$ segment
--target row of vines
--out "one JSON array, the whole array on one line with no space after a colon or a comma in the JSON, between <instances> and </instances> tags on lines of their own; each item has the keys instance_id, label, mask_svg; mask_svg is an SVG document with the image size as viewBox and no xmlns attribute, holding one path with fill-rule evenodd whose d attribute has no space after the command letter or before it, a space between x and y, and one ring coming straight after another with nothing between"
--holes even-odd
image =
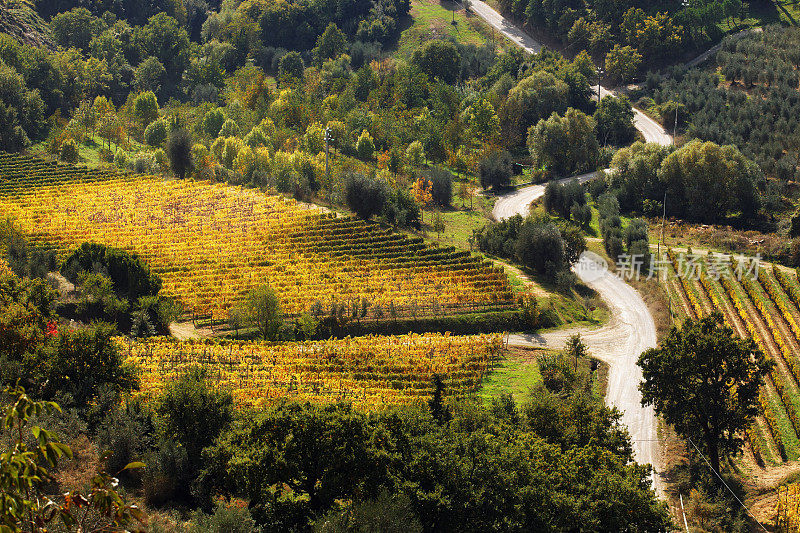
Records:
<instances>
[{"instance_id":1,"label":"row of vines","mask_svg":"<svg viewBox=\"0 0 800 533\"><path fill-rule=\"evenodd\" d=\"M151 176L120 174L55 164L31 157L0 153L0 210L13 220L39 246L54 249L61 258L82 242L92 241L133 251L141 256L163 280L164 294L176 297L195 315L225 319L230 308L250 289L268 282L279 295L285 313L294 314L310 311L326 312L333 307L360 306L363 317L406 316L422 313L451 314L513 308L514 295L503 270L468 252L425 244L421 238L400 234L378 224L338 215L279 196L268 195L255 190L201 181L164 180Z\"/></svg>"},{"instance_id":2,"label":"row of vines","mask_svg":"<svg viewBox=\"0 0 800 533\"><path fill-rule=\"evenodd\" d=\"M720 312L729 326L742 337L752 336L762 351L775 363L760 393L761 414L747 432L747 439L756 459L765 464L775 464L800 458L800 340L800 284L795 274L776 266L763 265L744 276L721 273L714 268L721 256L706 256L700 260L697 276L675 275L684 272L678 255L669 250L669 274L666 279L666 287L669 292L673 314L678 319L702 317L716 311Z\"/></svg>"},{"instance_id":3,"label":"row of vines","mask_svg":"<svg viewBox=\"0 0 800 533\"><path fill-rule=\"evenodd\" d=\"M393 405L425 402L431 397L433 374L443 376L446 394L460 396L476 391L503 347L502 337L498 335L452 336L445 334L425 334L398 336L373 336L322 341L290 343L242 342L182 342L162 337L139 341L117 339L126 361L140 369L141 388L137 393L146 399L155 397L166 384L194 367L204 367L209 379L217 386L231 391L237 403L258 407L283 398L319 403L346 402L363 409L375 409Z\"/></svg>"}]
</instances>

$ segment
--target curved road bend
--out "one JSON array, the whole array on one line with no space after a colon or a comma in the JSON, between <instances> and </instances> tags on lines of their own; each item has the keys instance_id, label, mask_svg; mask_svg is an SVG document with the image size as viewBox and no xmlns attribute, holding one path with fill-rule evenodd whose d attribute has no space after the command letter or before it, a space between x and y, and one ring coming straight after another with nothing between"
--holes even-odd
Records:
<instances>
[{"instance_id":1,"label":"curved road bend","mask_svg":"<svg viewBox=\"0 0 800 533\"><path fill-rule=\"evenodd\" d=\"M636 461L648 463L656 467L660 449L657 433L657 421L652 407L641 407L638 386L642 379L641 369L637 364L638 357L645 350L657 345L655 325L651 314L638 292L616 276L606 271L600 275L584 257L574 268L577 275L589 286L597 291L610 308L611 320L599 329L577 328L539 334L519 334L509 336L509 343L515 345L532 345L561 348L569 336L579 333L593 355L605 361L610 367L606 402L622 411L622 420L631 434ZM477 1L472 4L471 9L513 42L530 53L538 53L543 48L541 44L483 2ZM499 198L492 213L498 221L517 214L526 215L531 202L544 194L544 185L531 185ZM669 146L673 140L660 125L635 108L635 125L647 141ZM663 494L663 485L659 476L653 475L653 484L657 494ZM596 173L575 176L581 183L591 179ZM609 89L599 87L601 97L614 94ZM573 178L565 178L560 182L565 182Z\"/></svg>"}]
</instances>

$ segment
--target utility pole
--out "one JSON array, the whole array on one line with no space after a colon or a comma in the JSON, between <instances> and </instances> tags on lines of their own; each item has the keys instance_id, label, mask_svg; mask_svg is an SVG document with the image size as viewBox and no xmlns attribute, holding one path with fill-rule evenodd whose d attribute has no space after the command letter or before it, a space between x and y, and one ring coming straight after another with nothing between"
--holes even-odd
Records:
<instances>
[{"instance_id":1,"label":"utility pole","mask_svg":"<svg viewBox=\"0 0 800 533\"><path fill-rule=\"evenodd\" d=\"M331 128L326 128L325 131L324 142L325 140L325 166L326 176L330 178L329 159L329 145L332 140L332 132Z\"/></svg>"},{"instance_id":2,"label":"utility pole","mask_svg":"<svg viewBox=\"0 0 800 533\"><path fill-rule=\"evenodd\" d=\"M597 101L598 106L599 106L601 98L601 83L602 75L604 71L602 67L598 67L597 73L598 77Z\"/></svg>"},{"instance_id":3,"label":"utility pole","mask_svg":"<svg viewBox=\"0 0 800 533\"><path fill-rule=\"evenodd\" d=\"M678 113L678 103L676 100L675 104L676 108L675 113L675 120L673 134L672 144L674 145L675 143L675 137L677 133Z\"/></svg>"}]
</instances>

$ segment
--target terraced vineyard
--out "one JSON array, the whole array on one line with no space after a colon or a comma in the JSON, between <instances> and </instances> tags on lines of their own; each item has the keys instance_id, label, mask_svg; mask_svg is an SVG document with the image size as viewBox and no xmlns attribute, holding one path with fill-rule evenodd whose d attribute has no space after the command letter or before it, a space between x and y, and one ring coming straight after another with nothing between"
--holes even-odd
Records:
<instances>
[{"instance_id":1,"label":"terraced vineyard","mask_svg":"<svg viewBox=\"0 0 800 533\"><path fill-rule=\"evenodd\" d=\"M225 319L228 311L249 289L268 282L276 291L287 314L301 313L319 304L326 311L332 303L365 307L368 317L434 313L451 314L511 308L515 301L505 273L482 258L463 251L427 245L419 238L399 234L377 224L340 216L281 197L228 185L189 181L166 181L155 177L61 165L30 157L0 153L0 209L24 231L37 246L54 249L61 258L85 240L136 251L163 280L163 293L179 298L194 314Z\"/></svg>"},{"instance_id":2,"label":"terraced vineyard","mask_svg":"<svg viewBox=\"0 0 800 533\"><path fill-rule=\"evenodd\" d=\"M727 324L742 337L752 336L762 350L775 364L760 394L762 413L748 432L749 447L757 458L768 465L800 459L800 328L800 284L795 274L776 266L761 265L756 275L722 275L716 265L720 256L712 262L705 256L698 264L698 276L675 276L676 272L686 273L676 254L668 252L671 263L666 285L672 296L673 310L678 318L706 316L713 311L721 311Z\"/></svg>"},{"instance_id":3,"label":"terraced vineyard","mask_svg":"<svg viewBox=\"0 0 800 533\"><path fill-rule=\"evenodd\" d=\"M443 375L448 395L462 395L475 391L502 347L501 335L456 336L427 334L388 337L375 336L313 342L278 344L259 342L181 342L166 338L154 338L141 342L117 339L128 362L136 365L142 370L140 396L154 398L164 385L192 367L201 366L208 370L210 379L218 386L231 390L236 401L242 404L258 406L283 398L322 403L346 401L365 409L427 401L431 397L433 373Z\"/></svg>"}]
</instances>

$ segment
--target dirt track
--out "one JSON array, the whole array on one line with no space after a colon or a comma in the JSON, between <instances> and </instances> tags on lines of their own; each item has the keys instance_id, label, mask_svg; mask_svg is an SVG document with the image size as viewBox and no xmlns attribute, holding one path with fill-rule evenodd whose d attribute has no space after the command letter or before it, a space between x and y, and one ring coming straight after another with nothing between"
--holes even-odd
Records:
<instances>
[{"instance_id":1,"label":"dirt track","mask_svg":"<svg viewBox=\"0 0 800 533\"><path fill-rule=\"evenodd\" d=\"M509 336L509 344L521 346L543 346L559 349L571 335L579 333L592 354L610 365L606 402L623 411L622 421L628 428L631 434L635 455L638 462L652 464L656 470L660 449L657 433L657 422L652 408L643 408L640 403L641 395L638 389L642 374L637 362L639 356L644 350L656 346L656 330L652 316L638 292L615 275L607 271L601 272L594 268L589 259L584 259L575 266L575 273L600 295L609 306L611 317L608 323L598 328L573 328L538 334L517 334ZM661 494L663 487L657 474L653 480L657 491Z\"/></svg>"}]
</instances>

